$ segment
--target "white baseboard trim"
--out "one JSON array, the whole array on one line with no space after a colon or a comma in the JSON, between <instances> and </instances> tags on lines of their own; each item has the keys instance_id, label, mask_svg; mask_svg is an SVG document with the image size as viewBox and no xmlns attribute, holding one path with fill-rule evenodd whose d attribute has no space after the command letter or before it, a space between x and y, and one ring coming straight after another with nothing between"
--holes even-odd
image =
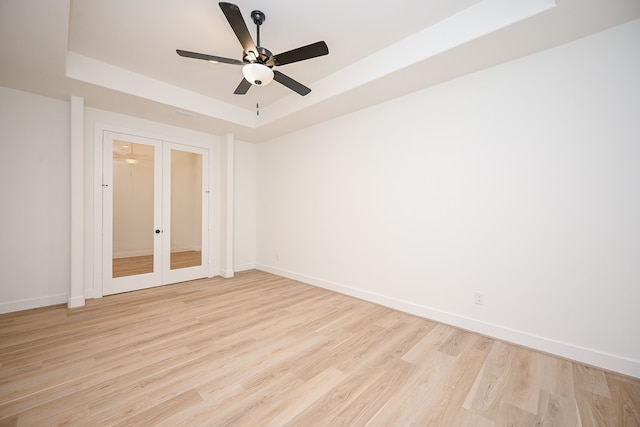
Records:
<instances>
[{"instance_id":1,"label":"white baseboard trim","mask_svg":"<svg viewBox=\"0 0 640 427\"><path fill-rule=\"evenodd\" d=\"M588 365L634 377L640 379L640 361L618 356L564 342L561 342L499 325L489 323L424 306L387 296L347 286L263 264L256 264L256 269L354 297L428 319L536 350L547 353Z\"/></svg>"},{"instance_id":2,"label":"white baseboard trim","mask_svg":"<svg viewBox=\"0 0 640 427\"><path fill-rule=\"evenodd\" d=\"M233 278L234 276L234 271L232 270L221 269L220 272L220 276L224 278Z\"/></svg>"},{"instance_id":3,"label":"white baseboard trim","mask_svg":"<svg viewBox=\"0 0 640 427\"><path fill-rule=\"evenodd\" d=\"M117 259L121 258L125 258L141 256L148 256L153 255L153 251L150 251L146 249L142 249L144 250L138 250L118 251L114 251L113 258Z\"/></svg>"},{"instance_id":4,"label":"white baseboard trim","mask_svg":"<svg viewBox=\"0 0 640 427\"><path fill-rule=\"evenodd\" d=\"M96 291L92 288L85 288L84 291L84 297L85 301L88 299L93 299L102 298L102 294L98 292L94 292Z\"/></svg>"},{"instance_id":5,"label":"white baseboard trim","mask_svg":"<svg viewBox=\"0 0 640 427\"><path fill-rule=\"evenodd\" d=\"M198 246L199 247L173 247L170 249L170 253L193 252L191 251L197 252L202 250L202 248Z\"/></svg>"},{"instance_id":6,"label":"white baseboard trim","mask_svg":"<svg viewBox=\"0 0 640 427\"><path fill-rule=\"evenodd\" d=\"M67 303L68 308L74 308L81 307L85 305L85 300L84 296L80 297L72 297L68 298Z\"/></svg>"},{"instance_id":7,"label":"white baseboard trim","mask_svg":"<svg viewBox=\"0 0 640 427\"><path fill-rule=\"evenodd\" d=\"M29 299L8 302L0 303L0 314L32 309L35 308L39 308L53 305L64 304L68 301L68 294L59 294L57 295L52 295L44 297Z\"/></svg>"},{"instance_id":8,"label":"white baseboard trim","mask_svg":"<svg viewBox=\"0 0 640 427\"><path fill-rule=\"evenodd\" d=\"M141 256L148 256L153 255L153 251L149 251L147 248L142 250L114 251L113 258L117 259ZM199 247L173 247L170 249L170 253L176 253L194 251L199 251L202 249Z\"/></svg>"},{"instance_id":9,"label":"white baseboard trim","mask_svg":"<svg viewBox=\"0 0 640 427\"><path fill-rule=\"evenodd\" d=\"M234 271L237 272L245 271L255 269L257 265L253 264L241 264L243 265L238 265L234 266Z\"/></svg>"}]
</instances>

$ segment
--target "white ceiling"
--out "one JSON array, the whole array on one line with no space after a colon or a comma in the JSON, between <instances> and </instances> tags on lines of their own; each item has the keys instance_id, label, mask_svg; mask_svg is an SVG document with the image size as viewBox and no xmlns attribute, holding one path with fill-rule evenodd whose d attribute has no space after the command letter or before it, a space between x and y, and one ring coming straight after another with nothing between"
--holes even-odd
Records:
<instances>
[{"instance_id":1,"label":"white ceiling","mask_svg":"<svg viewBox=\"0 0 640 427\"><path fill-rule=\"evenodd\" d=\"M255 0L236 0L255 40L255 27L249 15L256 8L265 13L267 19L261 28L261 44L276 54L324 39L329 47L330 55L280 67L280 71L313 89L304 98L276 82L264 87L252 87L246 96L233 95L233 91L242 78L241 67L178 57L176 48L239 59L243 50L215 0L0 0L0 85L63 99L73 95L85 98L85 105L217 134L234 133L241 140L257 142L355 110L570 41L640 17L640 0L396 0L389 4L364 0L281 0L274 2ZM260 104L260 115L256 116L256 103Z\"/></svg>"}]
</instances>

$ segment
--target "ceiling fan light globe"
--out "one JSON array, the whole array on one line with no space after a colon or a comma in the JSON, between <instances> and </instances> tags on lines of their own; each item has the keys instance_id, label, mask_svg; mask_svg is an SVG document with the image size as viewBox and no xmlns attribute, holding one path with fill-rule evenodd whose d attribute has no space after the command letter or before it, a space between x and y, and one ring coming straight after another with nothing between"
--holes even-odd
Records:
<instances>
[{"instance_id":1,"label":"ceiling fan light globe","mask_svg":"<svg viewBox=\"0 0 640 427\"><path fill-rule=\"evenodd\" d=\"M267 66L263 64L257 63L252 63L244 66L242 70L244 78L253 85L259 85L263 86L269 84L273 80L274 76L273 70Z\"/></svg>"}]
</instances>

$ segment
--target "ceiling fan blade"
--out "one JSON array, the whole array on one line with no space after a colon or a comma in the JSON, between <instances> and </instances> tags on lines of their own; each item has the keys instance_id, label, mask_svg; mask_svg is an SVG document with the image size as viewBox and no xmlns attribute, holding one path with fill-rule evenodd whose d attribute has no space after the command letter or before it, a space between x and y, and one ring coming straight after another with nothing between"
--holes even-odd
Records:
<instances>
[{"instance_id":1,"label":"ceiling fan blade","mask_svg":"<svg viewBox=\"0 0 640 427\"><path fill-rule=\"evenodd\" d=\"M272 57L273 65L279 66L312 58L329 54L327 45L323 40L315 43L275 55Z\"/></svg>"},{"instance_id":2,"label":"ceiling fan blade","mask_svg":"<svg viewBox=\"0 0 640 427\"><path fill-rule=\"evenodd\" d=\"M219 2L219 5L239 41L243 48L245 53L252 51L257 55L258 53L256 46L249 32L238 6L234 4L225 2Z\"/></svg>"},{"instance_id":3,"label":"ceiling fan blade","mask_svg":"<svg viewBox=\"0 0 640 427\"><path fill-rule=\"evenodd\" d=\"M190 58L204 60L212 62L216 62L237 65L244 65L243 61L227 58L221 57L205 54L177 49L176 51L179 56Z\"/></svg>"},{"instance_id":4,"label":"ceiling fan blade","mask_svg":"<svg viewBox=\"0 0 640 427\"><path fill-rule=\"evenodd\" d=\"M295 80L284 74L276 70L272 70L274 71L274 80L275 80L294 91L303 96L304 96L311 92L311 89L303 85Z\"/></svg>"},{"instance_id":5,"label":"ceiling fan blade","mask_svg":"<svg viewBox=\"0 0 640 427\"><path fill-rule=\"evenodd\" d=\"M252 85L250 82L243 78L243 79L237 87L234 92L234 94L239 95L243 95L247 93L249 89Z\"/></svg>"}]
</instances>

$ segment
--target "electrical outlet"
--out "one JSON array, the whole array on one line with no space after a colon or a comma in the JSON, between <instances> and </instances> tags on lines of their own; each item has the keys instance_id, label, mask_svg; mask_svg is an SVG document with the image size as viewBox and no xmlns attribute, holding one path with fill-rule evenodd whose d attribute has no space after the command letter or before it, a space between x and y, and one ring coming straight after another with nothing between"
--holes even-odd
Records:
<instances>
[{"instance_id":1,"label":"electrical outlet","mask_svg":"<svg viewBox=\"0 0 640 427\"><path fill-rule=\"evenodd\" d=\"M482 292L478 292L476 291L474 295L474 300L475 304L480 305L484 305L485 303L485 294Z\"/></svg>"}]
</instances>

